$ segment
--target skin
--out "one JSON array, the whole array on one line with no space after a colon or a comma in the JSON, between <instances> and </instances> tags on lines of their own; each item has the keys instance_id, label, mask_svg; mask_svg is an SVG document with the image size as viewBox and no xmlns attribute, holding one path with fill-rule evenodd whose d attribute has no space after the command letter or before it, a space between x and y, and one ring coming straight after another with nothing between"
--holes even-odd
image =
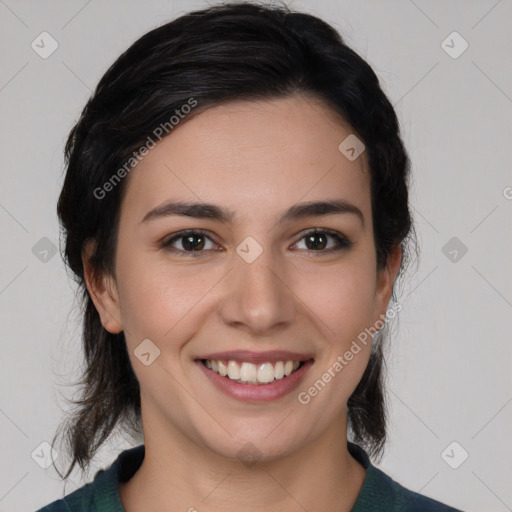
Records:
<instances>
[{"instance_id":1,"label":"skin","mask_svg":"<svg viewBox=\"0 0 512 512\"><path fill-rule=\"evenodd\" d=\"M298 94L272 101L231 102L205 110L181 123L170 135L157 144L130 175L122 203L114 275L95 276L88 262L89 248L83 255L87 286L108 332L124 331L132 364L140 383L146 457L139 471L119 489L126 512L175 510L230 511L248 508L253 511L351 510L365 478L365 470L347 451L346 402L364 373L370 354L369 342L306 406L297 401L298 392L307 390L348 349L361 331L374 325L386 312L401 257L399 246L391 253L386 267L377 273L371 212L370 175L364 154L350 162L337 147L353 130L321 103ZM237 349L260 351L279 349L312 354L316 361L297 390L271 403L245 403L221 393L202 373L193 359L210 352ZM170 200L211 202L236 212L233 222L173 216L140 222L149 210ZM289 207L300 202L343 198L361 210L364 222L351 213L314 216L279 225L276 220ZM176 255L159 244L183 229L205 229L209 235L201 257ZM354 243L331 254L323 252L336 245L336 240L328 236L326 248L308 245L303 233L310 228L333 229ZM248 235L256 239L264 251L253 263L247 263L235 250ZM133 353L144 339L150 339L162 351L150 366L144 366ZM249 467L236 454L248 441L257 448L260 460ZM172 245L184 251L181 238Z\"/></svg>"}]
</instances>

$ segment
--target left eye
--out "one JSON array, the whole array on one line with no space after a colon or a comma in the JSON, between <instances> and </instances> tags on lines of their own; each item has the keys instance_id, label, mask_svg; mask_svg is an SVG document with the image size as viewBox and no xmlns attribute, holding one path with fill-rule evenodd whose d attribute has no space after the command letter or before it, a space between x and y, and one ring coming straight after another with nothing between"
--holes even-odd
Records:
<instances>
[{"instance_id":1,"label":"left eye","mask_svg":"<svg viewBox=\"0 0 512 512\"><path fill-rule=\"evenodd\" d=\"M319 253L330 253L349 248L352 244L352 242L338 232L326 230L315 229L306 233L305 233L295 245L304 240L306 246L306 250ZM328 247L328 243L329 237L335 241L334 246Z\"/></svg>"}]
</instances>

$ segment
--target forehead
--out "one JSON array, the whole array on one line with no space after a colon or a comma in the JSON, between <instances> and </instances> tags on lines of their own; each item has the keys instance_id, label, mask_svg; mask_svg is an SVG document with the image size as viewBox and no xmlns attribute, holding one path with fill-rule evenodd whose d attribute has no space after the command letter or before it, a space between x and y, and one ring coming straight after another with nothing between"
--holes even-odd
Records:
<instances>
[{"instance_id":1,"label":"forehead","mask_svg":"<svg viewBox=\"0 0 512 512\"><path fill-rule=\"evenodd\" d=\"M364 151L356 160L349 160L339 149L340 144L354 131L321 102L299 95L274 100L230 102L207 109L176 126L170 134L156 145L130 173L122 207L122 215L142 217L147 210L169 199L196 201L203 200L224 205L244 216L254 214L261 216L280 212L294 202L341 198L357 202L362 211L370 206L370 179Z\"/></svg>"}]
</instances>

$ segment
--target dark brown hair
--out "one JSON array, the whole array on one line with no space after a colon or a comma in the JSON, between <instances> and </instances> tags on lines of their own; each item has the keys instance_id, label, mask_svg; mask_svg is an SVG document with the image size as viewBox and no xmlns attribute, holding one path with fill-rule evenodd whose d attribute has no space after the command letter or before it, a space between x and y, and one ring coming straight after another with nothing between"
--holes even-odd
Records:
<instances>
[{"instance_id":1,"label":"dark brown hair","mask_svg":"<svg viewBox=\"0 0 512 512\"><path fill-rule=\"evenodd\" d=\"M67 421L61 424L53 442L61 429L72 461L64 478L68 477L77 462L84 471L99 448L118 426L137 432L141 429L140 387L129 360L123 332L113 335L105 330L84 283L82 251L88 240L96 241L91 263L98 275L106 271L115 276L114 260L120 209L126 178L98 197L101 189L154 133L155 128L168 122L171 115L191 98L198 102L199 111L224 101L280 98L298 92L320 100L347 122L365 145L365 153L371 175L372 216L378 269L383 268L392 249L401 244L403 254L400 273L404 268L413 230L408 204L409 160L401 140L396 114L371 67L349 47L330 25L311 15L291 11L285 6L265 6L248 2L223 4L191 12L145 34L121 55L103 76L70 133L65 147L66 175L57 208L63 235L65 261L79 286L80 306L84 310L82 335L85 367L80 383L81 395ZM364 375L347 403L349 431L352 438L375 456L381 453L386 435L386 412L383 388L383 334L382 330L377 337Z\"/></svg>"}]
</instances>

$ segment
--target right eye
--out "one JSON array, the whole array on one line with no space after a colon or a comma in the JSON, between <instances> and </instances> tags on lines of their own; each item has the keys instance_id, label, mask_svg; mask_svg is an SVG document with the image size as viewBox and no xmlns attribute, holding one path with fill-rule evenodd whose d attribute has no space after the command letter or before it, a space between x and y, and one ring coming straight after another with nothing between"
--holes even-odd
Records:
<instances>
[{"instance_id":1,"label":"right eye","mask_svg":"<svg viewBox=\"0 0 512 512\"><path fill-rule=\"evenodd\" d=\"M203 255L207 250L211 250L213 249L204 249L208 242L214 245L213 250L217 250L215 247L220 247L216 243L212 241L210 237L206 235L206 232L202 230L186 230L177 233L162 243L162 247L171 252L183 257L198 257ZM176 244L182 247L174 247L175 242Z\"/></svg>"}]
</instances>

